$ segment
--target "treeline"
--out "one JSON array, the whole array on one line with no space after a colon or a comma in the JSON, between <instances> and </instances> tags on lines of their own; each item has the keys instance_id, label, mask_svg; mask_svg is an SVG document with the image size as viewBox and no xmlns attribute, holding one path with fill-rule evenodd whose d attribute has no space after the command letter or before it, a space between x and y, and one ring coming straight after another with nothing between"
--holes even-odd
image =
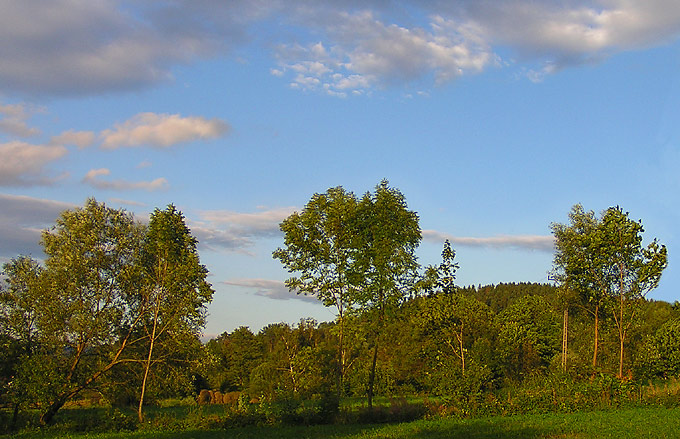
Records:
<instances>
[{"instance_id":1,"label":"treeline","mask_svg":"<svg viewBox=\"0 0 680 439\"><path fill-rule=\"evenodd\" d=\"M495 285L462 287L447 293L439 292L410 299L393 310L386 322L378 354L375 394L393 397L415 395L446 398L451 405L462 407L483 400L487 394L518 387L537 378L558 375L588 382L602 375L615 376L618 369L618 339L615 323L610 319L603 319L600 328L599 362L596 370L592 368L592 316L584 309L573 307L568 315L567 354L566 364L562 363L564 307L559 288L547 284L512 283ZM312 320L303 320L294 325L280 323L268 325L256 333L244 326L207 342L206 349L214 361L205 372L206 386L224 393L239 391L253 399L315 398L335 391L337 385L339 329L337 322L319 323ZM640 303L640 317L631 333L625 360L625 381L644 382L656 378L676 377L680 372L680 304L646 300ZM340 394L344 396L364 397L367 393L373 353L371 336L365 330L376 317L374 311L349 316L345 323L345 343L348 367Z\"/></svg>"}]
</instances>

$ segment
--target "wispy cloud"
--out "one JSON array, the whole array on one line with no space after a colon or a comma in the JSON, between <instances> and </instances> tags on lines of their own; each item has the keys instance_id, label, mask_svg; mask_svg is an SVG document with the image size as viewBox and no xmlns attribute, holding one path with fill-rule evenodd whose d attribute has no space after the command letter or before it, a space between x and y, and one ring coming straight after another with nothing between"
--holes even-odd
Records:
<instances>
[{"instance_id":1,"label":"wispy cloud","mask_svg":"<svg viewBox=\"0 0 680 439\"><path fill-rule=\"evenodd\" d=\"M496 249L511 248L525 250L550 252L554 252L554 237L550 235L503 235L491 237L457 237L449 234L431 230L425 230L422 232L424 240L431 242L442 243L448 239L454 247L460 246L469 247L498 248Z\"/></svg>"},{"instance_id":2,"label":"wispy cloud","mask_svg":"<svg viewBox=\"0 0 680 439\"><path fill-rule=\"evenodd\" d=\"M0 186L25 186L48 185L52 184L59 180L64 175L54 176L47 169L48 165L64 157L68 152L64 146L36 145L18 141L12 141L0 145Z\"/></svg>"},{"instance_id":3,"label":"wispy cloud","mask_svg":"<svg viewBox=\"0 0 680 439\"><path fill-rule=\"evenodd\" d=\"M114 128L101 131L101 147L105 149L114 149L122 147L150 146L160 148L164 148L197 140L202 140L220 137L228 131L229 125L218 119L207 119L203 117L183 117L177 114L140 113L124 123L117 124Z\"/></svg>"},{"instance_id":4,"label":"wispy cloud","mask_svg":"<svg viewBox=\"0 0 680 439\"><path fill-rule=\"evenodd\" d=\"M248 248L252 247L257 239L276 236L280 233L278 225L296 209L292 207L285 207L281 208L269 209L264 208L256 212L238 212L223 210L213 210L199 212L198 219L190 224L192 231L203 247L213 250L248 251Z\"/></svg>"},{"instance_id":5,"label":"wispy cloud","mask_svg":"<svg viewBox=\"0 0 680 439\"><path fill-rule=\"evenodd\" d=\"M82 181L83 182L99 189L110 190L136 190L153 191L166 190L169 186L168 181L164 178L158 178L152 181L145 181L133 182L121 180L112 180L114 181L101 180L100 177L110 175L110 170L106 168L89 170Z\"/></svg>"},{"instance_id":6,"label":"wispy cloud","mask_svg":"<svg viewBox=\"0 0 680 439\"><path fill-rule=\"evenodd\" d=\"M285 285L283 281L264 279L241 278L239 279L233 279L221 282L223 284L231 286L243 287L255 290L254 294L256 295L278 300L299 300L314 303L318 303L318 300L313 296L300 294L300 295L290 291Z\"/></svg>"}]
</instances>

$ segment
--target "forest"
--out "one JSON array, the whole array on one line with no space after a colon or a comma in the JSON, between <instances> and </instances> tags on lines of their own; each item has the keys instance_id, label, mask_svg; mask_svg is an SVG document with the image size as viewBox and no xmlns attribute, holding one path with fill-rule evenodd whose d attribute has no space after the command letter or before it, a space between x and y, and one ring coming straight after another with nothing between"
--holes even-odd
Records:
<instances>
[{"instance_id":1,"label":"forest","mask_svg":"<svg viewBox=\"0 0 680 439\"><path fill-rule=\"evenodd\" d=\"M650 300L645 296L656 287L667 264L666 247L654 240L643 246L643 226L617 206L598 214L573 205L567 224L554 223L555 252L550 284L522 283L457 286L455 249L445 240L440 264L421 267L415 253L422 237L417 213L409 210L404 195L385 180L361 197L337 187L313 196L303 209L281 222L284 242L273 254L292 275L286 282L292 293L312 295L336 312L336 320L322 323L306 318L294 324L272 323L255 333L244 326L203 343L199 340L213 292L206 267L200 263L196 240L175 206L155 210L144 224L126 212L89 199L82 208L64 211L53 227L42 232L43 261L21 255L4 264L0 296L0 433L55 423L65 411L80 407L106 407L115 411L109 429L133 429L170 422L156 411L170 405L185 405L207 409L192 414L205 429L284 423L300 424L398 422L433 417L473 418L526 413L566 412L644 404L677 406L680 389L680 304Z\"/></svg>"}]
</instances>

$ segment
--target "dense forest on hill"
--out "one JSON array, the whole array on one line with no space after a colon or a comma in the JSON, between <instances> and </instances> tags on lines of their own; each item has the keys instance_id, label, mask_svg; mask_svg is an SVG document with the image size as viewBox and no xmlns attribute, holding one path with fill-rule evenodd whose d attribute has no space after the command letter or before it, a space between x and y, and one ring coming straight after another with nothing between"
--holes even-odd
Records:
<instances>
[{"instance_id":1,"label":"dense forest on hill","mask_svg":"<svg viewBox=\"0 0 680 439\"><path fill-rule=\"evenodd\" d=\"M646 299L645 294L656 286L666 263L666 248L655 241L642 248L641 226L616 207L598 216L574 205L568 225L554 224L556 251L553 275L556 284L510 283L461 287L454 283L458 265L451 243L444 242L441 264L421 268L414 255L421 237L417 214L408 210L402 194L384 181L361 198L338 187L314 196L304 209L283 221L284 245L272 254L294 275L285 283L298 294L312 294L338 314L331 322L271 323L256 333L243 326L202 344L199 339L213 292L184 217L173 205L153 212L147 225L136 221L132 216L89 199L82 208L64 212L52 229L43 232L44 263L21 256L4 265L0 296L0 415L9 430L37 413L39 424L50 424L63 407L84 403L114 407L135 407L137 425L143 425L146 408L175 397L197 404L232 406L222 423L290 421L308 423L338 421L341 401L358 401L375 420L408 419L430 415L472 416L543 411L568 411L646 401L658 402L654 385L680 376L680 305ZM373 403L380 398L391 398L393 411L381 412ZM409 406L408 399L419 398L419 404Z\"/></svg>"}]
</instances>

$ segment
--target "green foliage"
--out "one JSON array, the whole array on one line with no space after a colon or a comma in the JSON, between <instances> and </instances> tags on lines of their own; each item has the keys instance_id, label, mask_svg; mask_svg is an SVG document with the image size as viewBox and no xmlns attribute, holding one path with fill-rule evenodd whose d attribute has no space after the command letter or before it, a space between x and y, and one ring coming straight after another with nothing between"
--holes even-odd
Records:
<instances>
[{"instance_id":1,"label":"green foliage","mask_svg":"<svg viewBox=\"0 0 680 439\"><path fill-rule=\"evenodd\" d=\"M540 296L527 296L519 300L499 314L497 318L497 324L499 329L497 351L502 360L508 378L517 379L545 370L550 364L552 359L559 351L559 325L556 316L549 303Z\"/></svg>"},{"instance_id":2,"label":"green foliage","mask_svg":"<svg viewBox=\"0 0 680 439\"><path fill-rule=\"evenodd\" d=\"M667 248L654 240L644 248L642 244L642 234L644 230L640 221L632 221L620 207L612 207L603 212L601 218L597 218L593 212L584 212L582 205L575 205L569 215L570 225L552 223L556 244L554 277L566 292L575 296L575 300L591 311L595 319L593 368L596 366L598 343L598 325L601 311L608 311L613 319L618 333L619 351L619 378L623 378L624 364L624 345L636 320L642 297L658 285L661 275L667 264Z\"/></svg>"},{"instance_id":3,"label":"green foliage","mask_svg":"<svg viewBox=\"0 0 680 439\"><path fill-rule=\"evenodd\" d=\"M157 363L164 363L166 376L173 359L186 364L195 350L186 349L192 339L198 338L200 330L205 324L206 304L212 300L213 291L206 279L208 271L200 262L197 247L197 241L192 235L184 220L184 216L173 205L169 205L164 211L157 209L152 213L144 238L141 251L141 270L143 283L137 303L138 311L142 317L142 326L147 347L142 378L138 411L139 421L143 420L143 408L148 382L152 368ZM156 361L160 357L164 361Z\"/></svg>"},{"instance_id":4,"label":"green foliage","mask_svg":"<svg viewBox=\"0 0 680 439\"><path fill-rule=\"evenodd\" d=\"M662 325L655 334L646 339L641 350L636 366L636 375L644 379L657 378L667 378L680 376L680 319L672 319Z\"/></svg>"}]
</instances>

